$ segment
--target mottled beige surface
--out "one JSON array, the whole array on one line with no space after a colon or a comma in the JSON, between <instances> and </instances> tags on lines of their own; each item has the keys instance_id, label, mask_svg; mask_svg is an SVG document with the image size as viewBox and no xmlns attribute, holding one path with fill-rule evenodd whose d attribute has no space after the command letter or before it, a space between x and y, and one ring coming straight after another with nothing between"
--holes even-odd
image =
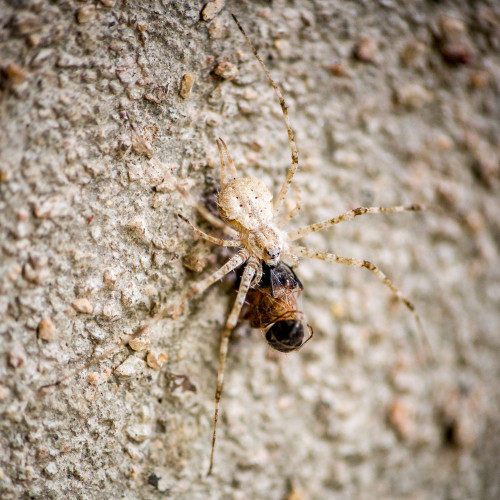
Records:
<instances>
[{"instance_id":1,"label":"mottled beige surface","mask_svg":"<svg viewBox=\"0 0 500 500\"><path fill-rule=\"evenodd\" d=\"M500 9L496 1L366 1L228 2L209 22L200 19L203 2L56 2L0 2L0 203L1 223L0 492L1 498L292 499L495 499L499 497L500 253L499 141L500 131ZM172 169L182 185L213 210L219 175L215 137L223 137L239 170L258 177L276 194L290 160L286 132L274 93L228 13L236 13L286 94L302 164L296 178L302 189L302 209L296 225L316 222L359 206L423 203L434 207L428 212L362 216L306 238L309 247L373 261L413 300L435 347L436 364L423 365L411 336L417 333L412 316L369 271L305 260L296 270L305 287L303 308L316 334L303 350L280 359L268 355L264 340L243 326L234 333L230 349L213 476L207 479L219 338L235 284L229 279L188 303L186 315L163 321L136 351L125 349L37 398L37 389L66 375L135 329L162 300L174 298L202 274L220 266L232 253L196 240L178 213L210 230L164 179ZM152 146L162 165L152 164L133 144L125 113ZM189 98L178 95L185 74L195 75Z\"/></svg>"}]
</instances>

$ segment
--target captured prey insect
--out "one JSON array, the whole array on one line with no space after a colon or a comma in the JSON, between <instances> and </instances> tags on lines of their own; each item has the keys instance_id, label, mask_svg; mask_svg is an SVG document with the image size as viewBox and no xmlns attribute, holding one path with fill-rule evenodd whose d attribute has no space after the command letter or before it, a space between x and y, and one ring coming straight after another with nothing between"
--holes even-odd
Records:
<instances>
[{"instance_id":1,"label":"captured prey insect","mask_svg":"<svg viewBox=\"0 0 500 500\"><path fill-rule=\"evenodd\" d=\"M303 286L296 274L288 265L281 261L273 268L264 263L262 277L259 283L248 291L245 304L242 310L241 319L247 320L252 328L264 329L265 338L271 348L281 352L288 353L299 349L313 337L313 328L309 325L310 336L304 342L304 314L299 307L299 301Z\"/></svg>"}]
</instances>

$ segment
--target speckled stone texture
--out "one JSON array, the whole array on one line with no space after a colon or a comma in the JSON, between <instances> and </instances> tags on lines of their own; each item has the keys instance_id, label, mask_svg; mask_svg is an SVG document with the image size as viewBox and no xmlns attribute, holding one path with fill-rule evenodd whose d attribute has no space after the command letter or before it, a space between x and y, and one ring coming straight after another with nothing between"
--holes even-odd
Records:
<instances>
[{"instance_id":1,"label":"speckled stone texture","mask_svg":"<svg viewBox=\"0 0 500 500\"><path fill-rule=\"evenodd\" d=\"M99 0L84 1L0 0L0 413L0 498L5 499L294 499L500 499L500 143L500 5L496 0L392 1L216 1L200 16L205 2ZM300 155L301 212L290 227L317 222L357 207L423 203L430 207L426 212L362 216L306 238L304 245L376 262L415 304L435 349L435 363L424 363L412 338L418 333L411 313L367 270L305 260L295 269L305 287L303 307L315 337L299 352L277 358L270 354L260 334L241 324L231 338L213 475L207 479L220 334L235 288L231 277L190 301L182 315L162 321L142 340L75 374L59 386L40 392L40 387L58 380L102 354L201 276L220 266L232 253L195 238L178 213L212 231L164 178L166 170L212 211L220 179L215 138L224 138L240 172L259 177L276 193L290 161L287 137L276 96L230 16L237 15L286 94ZM127 116L163 164L155 166L133 140Z\"/></svg>"}]
</instances>

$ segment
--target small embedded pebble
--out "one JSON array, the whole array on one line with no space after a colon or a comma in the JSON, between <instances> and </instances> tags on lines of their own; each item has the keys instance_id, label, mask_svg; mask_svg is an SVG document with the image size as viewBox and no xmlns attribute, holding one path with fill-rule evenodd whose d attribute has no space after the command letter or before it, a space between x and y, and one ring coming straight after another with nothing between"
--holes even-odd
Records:
<instances>
[{"instance_id":1,"label":"small embedded pebble","mask_svg":"<svg viewBox=\"0 0 500 500\"><path fill-rule=\"evenodd\" d=\"M400 56L401 61L405 66L410 67L423 67L425 63L425 58L427 51L427 46L423 43L416 40L411 40L403 49Z\"/></svg>"},{"instance_id":2,"label":"small embedded pebble","mask_svg":"<svg viewBox=\"0 0 500 500\"><path fill-rule=\"evenodd\" d=\"M146 363L141 359L134 356L130 356L130 357L126 359L123 363L116 368L115 374L119 376L128 377L136 376L142 373L146 367Z\"/></svg>"},{"instance_id":3,"label":"small embedded pebble","mask_svg":"<svg viewBox=\"0 0 500 500\"><path fill-rule=\"evenodd\" d=\"M390 408L388 417L391 424L395 430L402 439L407 439L410 437L412 428L412 420L410 408L408 406L404 401L400 399L396 399L393 403Z\"/></svg>"},{"instance_id":4,"label":"small embedded pebble","mask_svg":"<svg viewBox=\"0 0 500 500\"><path fill-rule=\"evenodd\" d=\"M42 28L42 24L41 17L34 14L30 12L23 11L16 15L13 21L13 25L15 26L17 34L22 35L27 35L32 34L38 31Z\"/></svg>"},{"instance_id":5,"label":"small embedded pebble","mask_svg":"<svg viewBox=\"0 0 500 500\"><path fill-rule=\"evenodd\" d=\"M93 307L89 300L85 298L75 300L72 304L72 306L77 312L85 314L91 314L93 310Z\"/></svg>"},{"instance_id":6,"label":"small embedded pebble","mask_svg":"<svg viewBox=\"0 0 500 500\"><path fill-rule=\"evenodd\" d=\"M129 341L128 345L135 351L141 351L146 349L150 345L151 341L148 337L144 336L140 336L138 337L133 339Z\"/></svg>"},{"instance_id":7,"label":"small embedded pebble","mask_svg":"<svg viewBox=\"0 0 500 500\"><path fill-rule=\"evenodd\" d=\"M23 365L25 363L26 359L24 352L19 348L15 348L9 353L8 360L9 364L12 368L16 368L16 369Z\"/></svg>"},{"instance_id":8,"label":"small embedded pebble","mask_svg":"<svg viewBox=\"0 0 500 500\"><path fill-rule=\"evenodd\" d=\"M109 300L103 306L101 314L103 318L109 321L115 321L119 319L122 315L122 309L121 305L118 301L114 300Z\"/></svg>"},{"instance_id":9,"label":"small embedded pebble","mask_svg":"<svg viewBox=\"0 0 500 500\"><path fill-rule=\"evenodd\" d=\"M199 273L203 271L207 265L207 261L206 257L197 253L191 253L186 255L183 259L183 263L185 267L191 271Z\"/></svg>"},{"instance_id":10,"label":"small embedded pebble","mask_svg":"<svg viewBox=\"0 0 500 500\"><path fill-rule=\"evenodd\" d=\"M96 10L94 5L88 5L81 7L77 12L77 19L80 24L86 23L90 21L94 16Z\"/></svg>"},{"instance_id":11,"label":"small embedded pebble","mask_svg":"<svg viewBox=\"0 0 500 500\"><path fill-rule=\"evenodd\" d=\"M235 78L238 73L238 69L236 65L228 61L223 61L217 65L214 71L215 74L220 77L227 80L231 80Z\"/></svg>"},{"instance_id":12,"label":"small embedded pebble","mask_svg":"<svg viewBox=\"0 0 500 500\"><path fill-rule=\"evenodd\" d=\"M88 325L87 329L90 335L93 340L99 343L101 343L105 340L107 335L105 331L95 325Z\"/></svg>"},{"instance_id":13,"label":"small embedded pebble","mask_svg":"<svg viewBox=\"0 0 500 500\"><path fill-rule=\"evenodd\" d=\"M156 349L154 350L149 350L146 361L149 367L155 370L159 371L161 369L168 358L168 354Z\"/></svg>"},{"instance_id":14,"label":"small embedded pebble","mask_svg":"<svg viewBox=\"0 0 500 500\"><path fill-rule=\"evenodd\" d=\"M104 372L98 373L100 372L93 372L88 375L88 380L89 384L96 386L102 383L107 381L111 375L112 372L110 368L107 368Z\"/></svg>"},{"instance_id":15,"label":"small embedded pebble","mask_svg":"<svg viewBox=\"0 0 500 500\"><path fill-rule=\"evenodd\" d=\"M378 42L373 38L364 36L359 39L355 49L354 53L357 59L363 62L372 63L376 62L377 57L378 53Z\"/></svg>"},{"instance_id":16,"label":"small embedded pebble","mask_svg":"<svg viewBox=\"0 0 500 500\"><path fill-rule=\"evenodd\" d=\"M476 71L469 77L470 85L474 88L485 88L489 83L489 74L483 71Z\"/></svg>"},{"instance_id":17,"label":"small embedded pebble","mask_svg":"<svg viewBox=\"0 0 500 500\"><path fill-rule=\"evenodd\" d=\"M414 83L410 83L398 89L397 92L396 97L398 104L410 109L418 109L428 103L432 101L433 97L431 93L421 85Z\"/></svg>"},{"instance_id":18,"label":"small embedded pebble","mask_svg":"<svg viewBox=\"0 0 500 500\"><path fill-rule=\"evenodd\" d=\"M189 98L195 80L195 76L191 73L187 73L182 77L179 93L182 98L185 99Z\"/></svg>"},{"instance_id":19,"label":"small embedded pebble","mask_svg":"<svg viewBox=\"0 0 500 500\"><path fill-rule=\"evenodd\" d=\"M120 94L123 90L123 88L121 84L116 80L112 80L108 85L110 92L116 95Z\"/></svg>"},{"instance_id":20,"label":"small embedded pebble","mask_svg":"<svg viewBox=\"0 0 500 500\"><path fill-rule=\"evenodd\" d=\"M39 338L48 342L54 340L55 336L55 325L50 317L46 317L39 322L37 330L38 338Z\"/></svg>"},{"instance_id":21,"label":"small embedded pebble","mask_svg":"<svg viewBox=\"0 0 500 500\"><path fill-rule=\"evenodd\" d=\"M98 385L100 378L100 376L98 372L93 372L88 375L88 377L89 383L93 385Z\"/></svg>"},{"instance_id":22,"label":"small embedded pebble","mask_svg":"<svg viewBox=\"0 0 500 500\"><path fill-rule=\"evenodd\" d=\"M279 40L275 41L274 45L278 51L280 55L281 58L286 59L290 58L292 55L292 47L289 41L281 39L282 40Z\"/></svg>"},{"instance_id":23,"label":"small embedded pebble","mask_svg":"<svg viewBox=\"0 0 500 500\"><path fill-rule=\"evenodd\" d=\"M208 21L213 19L223 8L225 4L225 0L213 0L213 1L206 3L201 12L201 16L203 20Z\"/></svg>"},{"instance_id":24,"label":"small embedded pebble","mask_svg":"<svg viewBox=\"0 0 500 500\"><path fill-rule=\"evenodd\" d=\"M437 35L439 40L439 49L444 60L450 64L454 65L463 64L470 64L474 61L475 52L471 42L467 34L467 29L465 24L462 20L449 16L443 16L439 22L439 34Z\"/></svg>"},{"instance_id":25,"label":"small embedded pebble","mask_svg":"<svg viewBox=\"0 0 500 500\"><path fill-rule=\"evenodd\" d=\"M112 289L113 289L116 282L120 274L120 272L118 268L109 268L104 272L103 277L103 281L106 286Z\"/></svg>"},{"instance_id":26,"label":"small embedded pebble","mask_svg":"<svg viewBox=\"0 0 500 500\"><path fill-rule=\"evenodd\" d=\"M209 26L209 34L212 39L220 39L228 35L228 29L226 24L224 23L222 19L218 18L213 21Z\"/></svg>"},{"instance_id":27,"label":"small embedded pebble","mask_svg":"<svg viewBox=\"0 0 500 500\"><path fill-rule=\"evenodd\" d=\"M6 386L2 385L0 385L0 401L2 401L6 399L9 394L9 390Z\"/></svg>"},{"instance_id":28,"label":"small embedded pebble","mask_svg":"<svg viewBox=\"0 0 500 500\"><path fill-rule=\"evenodd\" d=\"M459 41L460 42L452 42L444 43L441 47L441 53L443 57L448 63L453 64L471 64L474 58L474 54L472 49L468 43Z\"/></svg>"},{"instance_id":29,"label":"small embedded pebble","mask_svg":"<svg viewBox=\"0 0 500 500\"><path fill-rule=\"evenodd\" d=\"M145 232L145 224L144 219L142 216L138 215L126 222L125 227L130 230L137 236L144 236Z\"/></svg>"},{"instance_id":30,"label":"small embedded pebble","mask_svg":"<svg viewBox=\"0 0 500 500\"><path fill-rule=\"evenodd\" d=\"M48 464L45 469L46 474L50 476L54 476L58 471L57 465L53 462L52 462Z\"/></svg>"},{"instance_id":31,"label":"small embedded pebble","mask_svg":"<svg viewBox=\"0 0 500 500\"><path fill-rule=\"evenodd\" d=\"M345 311L343 303L338 301L334 301L331 305L331 313L334 318L337 319L343 318L345 315Z\"/></svg>"},{"instance_id":32,"label":"small embedded pebble","mask_svg":"<svg viewBox=\"0 0 500 500\"><path fill-rule=\"evenodd\" d=\"M466 415L460 415L454 423L450 426L449 431L451 443L462 448L470 447L477 441L477 423L471 415L464 414Z\"/></svg>"},{"instance_id":33,"label":"small embedded pebble","mask_svg":"<svg viewBox=\"0 0 500 500\"><path fill-rule=\"evenodd\" d=\"M151 434L151 426L146 424L134 424L126 428L126 432L129 437L133 440L137 442L141 442L148 438Z\"/></svg>"},{"instance_id":34,"label":"small embedded pebble","mask_svg":"<svg viewBox=\"0 0 500 500\"><path fill-rule=\"evenodd\" d=\"M35 284L39 284L41 280L40 279L40 273L32 267L30 263L26 263L23 268L23 277L28 281Z\"/></svg>"},{"instance_id":35,"label":"small embedded pebble","mask_svg":"<svg viewBox=\"0 0 500 500\"><path fill-rule=\"evenodd\" d=\"M328 68L333 76L338 77L342 77L346 75L347 71L347 66L344 64L340 62L335 62L328 66Z\"/></svg>"},{"instance_id":36,"label":"small embedded pebble","mask_svg":"<svg viewBox=\"0 0 500 500\"><path fill-rule=\"evenodd\" d=\"M11 63L4 68L3 71L4 74L10 82L16 85L22 83L26 80L27 76L26 72L18 65L14 63Z\"/></svg>"}]
</instances>

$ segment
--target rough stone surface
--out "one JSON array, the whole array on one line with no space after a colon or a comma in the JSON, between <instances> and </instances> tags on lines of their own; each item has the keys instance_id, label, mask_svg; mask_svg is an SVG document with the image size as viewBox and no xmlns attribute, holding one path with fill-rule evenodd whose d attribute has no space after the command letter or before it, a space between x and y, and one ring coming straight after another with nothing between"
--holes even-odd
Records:
<instances>
[{"instance_id":1,"label":"rough stone surface","mask_svg":"<svg viewBox=\"0 0 500 500\"><path fill-rule=\"evenodd\" d=\"M352 499L395 498L500 499L500 333L500 103L500 7L494 0L425 2L365 1L228 2L210 23L199 17L205 2L105 1L86 5L79 1L0 0L0 267L0 498L144 499ZM101 355L199 277L183 264L199 254L204 276L231 255L195 238L178 213L210 230L149 161L151 150L197 198L213 210L219 175L216 137L223 137L240 172L260 177L276 194L291 158L280 110L270 85L229 15L235 12L285 93L300 153L300 169L295 179L302 189L302 210L292 227L325 219L358 206L424 203L431 207L427 212L363 216L307 238L306 245L376 262L415 304L435 348L435 364L424 364L411 338L417 333L412 316L369 271L304 260L296 270L305 286L304 309L315 335L303 350L284 357L269 356L261 335L241 325L232 337L222 402L214 474L207 478L220 333L235 287L230 278L188 303L184 315L163 321L150 332L151 348L165 355L161 371L146 364L147 350L135 353L124 348L50 389L38 390ZM177 85L185 73L197 75L189 100L180 98ZM57 333L49 343L37 337L37 327L49 316ZM213 71L224 60L238 68L234 80L222 80ZM368 60L355 56L360 39L371 40L376 50ZM128 118L152 150L132 140Z\"/></svg>"}]
</instances>

